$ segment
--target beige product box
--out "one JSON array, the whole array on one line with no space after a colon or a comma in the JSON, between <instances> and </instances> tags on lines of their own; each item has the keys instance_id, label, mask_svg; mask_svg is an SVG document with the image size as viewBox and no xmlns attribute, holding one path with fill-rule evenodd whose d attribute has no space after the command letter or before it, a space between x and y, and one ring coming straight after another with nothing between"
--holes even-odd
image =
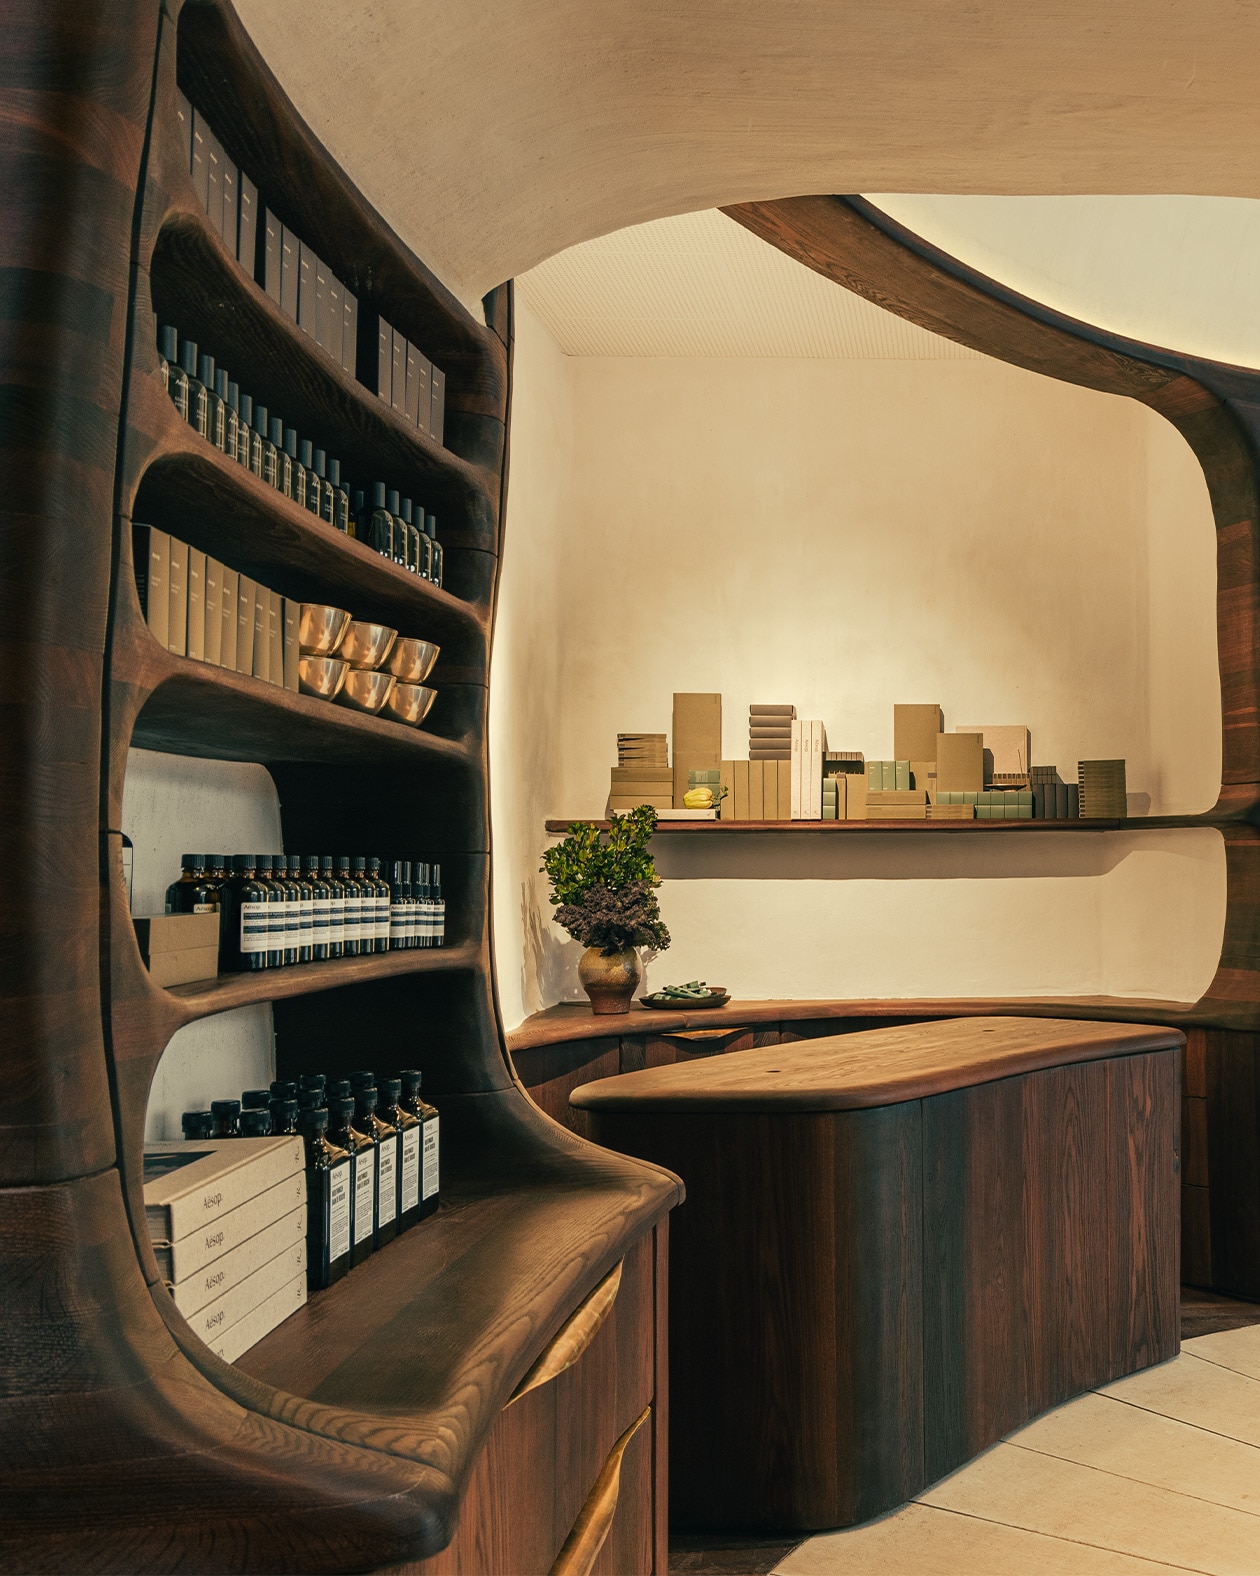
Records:
<instances>
[{"instance_id":1,"label":"beige product box","mask_svg":"<svg viewBox=\"0 0 1260 1576\"><path fill-rule=\"evenodd\" d=\"M257 679L270 683L271 634L270 629L270 591L260 584L254 583L254 613L252 659L252 675Z\"/></svg>"},{"instance_id":2,"label":"beige product box","mask_svg":"<svg viewBox=\"0 0 1260 1576\"><path fill-rule=\"evenodd\" d=\"M792 769L790 757L773 763L777 773L777 819L784 821L790 820Z\"/></svg>"},{"instance_id":3,"label":"beige product box","mask_svg":"<svg viewBox=\"0 0 1260 1576\"><path fill-rule=\"evenodd\" d=\"M958 725L953 732L981 734L985 756L985 782L990 782L995 774L1011 777L1027 777L1030 767L1030 731L1025 725Z\"/></svg>"},{"instance_id":4,"label":"beige product box","mask_svg":"<svg viewBox=\"0 0 1260 1576\"><path fill-rule=\"evenodd\" d=\"M937 754L937 739L943 730L943 714L939 704L894 704L894 760L935 761Z\"/></svg>"},{"instance_id":5,"label":"beige product box","mask_svg":"<svg viewBox=\"0 0 1260 1576\"><path fill-rule=\"evenodd\" d=\"M253 673L256 585L249 577L241 573L238 578L236 661L236 672L248 675Z\"/></svg>"},{"instance_id":6,"label":"beige product box","mask_svg":"<svg viewBox=\"0 0 1260 1576\"><path fill-rule=\"evenodd\" d=\"M205 597L206 553L189 546L187 565L187 605L186 656L199 661L205 661Z\"/></svg>"},{"instance_id":7,"label":"beige product box","mask_svg":"<svg viewBox=\"0 0 1260 1576\"><path fill-rule=\"evenodd\" d=\"M207 1342L217 1336L230 1331L233 1325L252 1312L306 1269L306 1245L304 1240L290 1247L189 1317L188 1322L194 1333Z\"/></svg>"},{"instance_id":8,"label":"beige product box","mask_svg":"<svg viewBox=\"0 0 1260 1576\"><path fill-rule=\"evenodd\" d=\"M674 693L673 698L672 731L673 739L673 792L675 804L682 806L687 787L690 770L720 767L722 726L721 695L714 693Z\"/></svg>"},{"instance_id":9,"label":"beige product box","mask_svg":"<svg viewBox=\"0 0 1260 1576\"><path fill-rule=\"evenodd\" d=\"M955 804L929 803L928 810L928 820L961 820L970 821L975 819L975 807L970 804Z\"/></svg>"},{"instance_id":10,"label":"beige product box","mask_svg":"<svg viewBox=\"0 0 1260 1576\"><path fill-rule=\"evenodd\" d=\"M927 804L915 805L896 804L886 805L876 804L877 795L871 795L868 804L867 819L872 820L899 820L926 821L928 808Z\"/></svg>"},{"instance_id":11,"label":"beige product box","mask_svg":"<svg viewBox=\"0 0 1260 1576\"><path fill-rule=\"evenodd\" d=\"M239 586L237 572L221 565L221 587L222 633L220 652L220 664L223 668L235 671L237 667L238 609Z\"/></svg>"},{"instance_id":12,"label":"beige product box","mask_svg":"<svg viewBox=\"0 0 1260 1576\"><path fill-rule=\"evenodd\" d=\"M927 804L927 795L925 790L909 789L911 790L873 790L868 792L868 805L873 813L875 806L906 805L914 805L921 806Z\"/></svg>"},{"instance_id":13,"label":"beige product box","mask_svg":"<svg viewBox=\"0 0 1260 1576\"><path fill-rule=\"evenodd\" d=\"M764 760L756 763L761 772L763 801L762 819L769 821L779 820L778 805L778 762L773 760Z\"/></svg>"},{"instance_id":14,"label":"beige product box","mask_svg":"<svg viewBox=\"0 0 1260 1576\"><path fill-rule=\"evenodd\" d=\"M167 648L171 653L182 656L187 655L188 546L173 536L168 539L170 548L168 588L168 629Z\"/></svg>"},{"instance_id":15,"label":"beige product box","mask_svg":"<svg viewBox=\"0 0 1260 1576\"><path fill-rule=\"evenodd\" d=\"M749 819L749 805L750 787L749 780L751 762L737 759L733 764L734 768L734 820L745 821Z\"/></svg>"},{"instance_id":16,"label":"beige product box","mask_svg":"<svg viewBox=\"0 0 1260 1576\"><path fill-rule=\"evenodd\" d=\"M866 775L862 773L845 774L845 790L846 796L845 819L868 819L868 787Z\"/></svg>"},{"instance_id":17,"label":"beige product box","mask_svg":"<svg viewBox=\"0 0 1260 1576\"><path fill-rule=\"evenodd\" d=\"M808 751L810 740L809 724L797 718L791 724L790 786L789 817L792 821L808 818L803 809L806 798L807 769L804 762L804 756Z\"/></svg>"},{"instance_id":18,"label":"beige product box","mask_svg":"<svg viewBox=\"0 0 1260 1576\"><path fill-rule=\"evenodd\" d=\"M148 966L153 983L164 988L216 979L218 972L218 943L212 946L159 953L152 957Z\"/></svg>"},{"instance_id":19,"label":"beige product box","mask_svg":"<svg viewBox=\"0 0 1260 1576\"><path fill-rule=\"evenodd\" d=\"M930 798L937 788L937 763L934 756L931 760L922 760L910 759L911 784L912 788L926 791Z\"/></svg>"},{"instance_id":20,"label":"beige product box","mask_svg":"<svg viewBox=\"0 0 1260 1576\"><path fill-rule=\"evenodd\" d=\"M299 627L301 604L291 599L283 599L283 680L285 688L296 693L299 689Z\"/></svg>"},{"instance_id":21,"label":"beige product box","mask_svg":"<svg viewBox=\"0 0 1260 1576\"><path fill-rule=\"evenodd\" d=\"M648 795L618 795L609 795L608 809L621 814L647 804L656 810L667 810L673 808L672 794L655 799Z\"/></svg>"},{"instance_id":22,"label":"beige product box","mask_svg":"<svg viewBox=\"0 0 1260 1576\"><path fill-rule=\"evenodd\" d=\"M187 1280L201 1269L228 1254L275 1222L299 1209L305 1210L307 1197L305 1173L296 1172L175 1243L153 1243L160 1274L168 1284Z\"/></svg>"},{"instance_id":23,"label":"beige product box","mask_svg":"<svg viewBox=\"0 0 1260 1576\"><path fill-rule=\"evenodd\" d=\"M150 526L136 525L133 531L133 549L138 590L142 587L140 598L150 632L163 648L168 646L169 617L169 583L170 539L167 533Z\"/></svg>"},{"instance_id":24,"label":"beige product box","mask_svg":"<svg viewBox=\"0 0 1260 1576\"><path fill-rule=\"evenodd\" d=\"M284 632L284 614L283 599L276 591L268 591L269 682L283 687L285 680Z\"/></svg>"},{"instance_id":25,"label":"beige product box","mask_svg":"<svg viewBox=\"0 0 1260 1576\"><path fill-rule=\"evenodd\" d=\"M215 978L218 972L219 914L215 911L207 914L176 914L138 918L133 921L140 951L154 984L164 987Z\"/></svg>"},{"instance_id":26,"label":"beige product box","mask_svg":"<svg viewBox=\"0 0 1260 1576\"><path fill-rule=\"evenodd\" d=\"M951 791L981 792L984 788L984 748L981 733L941 733L937 742L937 775L936 792Z\"/></svg>"},{"instance_id":27,"label":"beige product box","mask_svg":"<svg viewBox=\"0 0 1260 1576\"><path fill-rule=\"evenodd\" d=\"M221 665L223 632L223 612L222 601L223 579L223 566L211 556L207 554L205 564L204 609L204 659L208 664Z\"/></svg>"},{"instance_id":28,"label":"beige product box","mask_svg":"<svg viewBox=\"0 0 1260 1576\"><path fill-rule=\"evenodd\" d=\"M171 1246L298 1173L304 1177L303 1141L299 1135L270 1137L169 1141L144 1145L145 1180L143 1187L146 1220L153 1242Z\"/></svg>"},{"instance_id":29,"label":"beige product box","mask_svg":"<svg viewBox=\"0 0 1260 1576\"><path fill-rule=\"evenodd\" d=\"M759 821L765 819L763 762L750 760L748 764L748 820Z\"/></svg>"},{"instance_id":30,"label":"beige product box","mask_svg":"<svg viewBox=\"0 0 1260 1576\"><path fill-rule=\"evenodd\" d=\"M720 814L722 820L731 821L735 819L734 788L735 762L731 760L723 760L720 764L720 789L724 790L720 802Z\"/></svg>"},{"instance_id":31,"label":"beige product box","mask_svg":"<svg viewBox=\"0 0 1260 1576\"><path fill-rule=\"evenodd\" d=\"M255 1235L171 1286L172 1297L181 1313L188 1319L211 1301L223 1296L265 1265L303 1240L306 1232L306 1205L304 1201L284 1216L267 1222Z\"/></svg>"},{"instance_id":32,"label":"beige product box","mask_svg":"<svg viewBox=\"0 0 1260 1576\"><path fill-rule=\"evenodd\" d=\"M307 1277L304 1267L301 1272L230 1327L207 1340L211 1350L231 1364L307 1302Z\"/></svg>"}]
</instances>

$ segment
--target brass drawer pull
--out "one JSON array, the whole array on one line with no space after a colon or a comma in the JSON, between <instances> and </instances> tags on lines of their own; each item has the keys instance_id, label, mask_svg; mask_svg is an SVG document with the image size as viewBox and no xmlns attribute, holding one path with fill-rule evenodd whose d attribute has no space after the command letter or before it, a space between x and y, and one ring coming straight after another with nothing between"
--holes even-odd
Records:
<instances>
[{"instance_id":1,"label":"brass drawer pull","mask_svg":"<svg viewBox=\"0 0 1260 1576\"><path fill-rule=\"evenodd\" d=\"M650 1404L616 1442L551 1569L550 1576L589 1576L611 1528L618 1502L622 1459L631 1439L649 1416L651 1409Z\"/></svg>"},{"instance_id":2,"label":"brass drawer pull","mask_svg":"<svg viewBox=\"0 0 1260 1576\"><path fill-rule=\"evenodd\" d=\"M569 1319L544 1350L521 1381L506 1405L510 1405L531 1390L549 1382L574 1365L587 1349L610 1313L618 1293L622 1272L621 1260Z\"/></svg>"}]
</instances>

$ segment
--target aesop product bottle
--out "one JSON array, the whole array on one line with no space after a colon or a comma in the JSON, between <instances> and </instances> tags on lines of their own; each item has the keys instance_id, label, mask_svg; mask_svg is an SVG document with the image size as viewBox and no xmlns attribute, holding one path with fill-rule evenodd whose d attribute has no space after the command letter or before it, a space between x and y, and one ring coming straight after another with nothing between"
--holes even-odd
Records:
<instances>
[{"instance_id":1,"label":"aesop product bottle","mask_svg":"<svg viewBox=\"0 0 1260 1576\"><path fill-rule=\"evenodd\" d=\"M328 478L326 456L324 449L315 448L314 453L314 467L319 483L319 516L326 523L333 524L335 503L334 493Z\"/></svg>"},{"instance_id":2,"label":"aesop product bottle","mask_svg":"<svg viewBox=\"0 0 1260 1576\"><path fill-rule=\"evenodd\" d=\"M307 855L305 862L305 876L311 887L312 899L312 960L317 961L325 960L329 957L330 890L320 871L320 860L318 855Z\"/></svg>"},{"instance_id":3,"label":"aesop product bottle","mask_svg":"<svg viewBox=\"0 0 1260 1576\"><path fill-rule=\"evenodd\" d=\"M407 559L406 545L407 541L407 531L400 512L401 507L398 489L390 489L386 496L386 509L390 517L391 524L390 528L391 542L390 556L402 567L406 567Z\"/></svg>"},{"instance_id":4,"label":"aesop product bottle","mask_svg":"<svg viewBox=\"0 0 1260 1576\"><path fill-rule=\"evenodd\" d=\"M430 513L426 518L426 527L431 546L430 550L431 560L429 577L440 588L443 583L443 550L436 538L436 517Z\"/></svg>"},{"instance_id":5,"label":"aesop product bottle","mask_svg":"<svg viewBox=\"0 0 1260 1576\"><path fill-rule=\"evenodd\" d=\"M224 404L216 389L216 375L214 358L202 352L198 360L198 377L206 391L206 438L217 447L222 448L223 444L219 440L224 436L226 425L226 412Z\"/></svg>"},{"instance_id":6,"label":"aesop product bottle","mask_svg":"<svg viewBox=\"0 0 1260 1576\"><path fill-rule=\"evenodd\" d=\"M399 516L402 528L401 533L401 563L412 572L417 572L419 558L418 545L419 535L413 523L411 498L402 498L399 507Z\"/></svg>"},{"instance_id":7,"label":"aesop product bottle","mask_svg":"<svg viewBox=\"0 0 1260 1576\"><path fill-rule=\"evenodd\" d=\"M291 461L284 447L284 428L281 418L271 417L269 424L269 439L276 456L276 469L272 485L287 497L292 497L292 478Z\"/></svg>"},{"instance_id":8,"label":"aesop product bottle","mask_svg":"<svg viewBox=\"0 0 1260 1576\"><path fill-rule=\"evenodd\" d=\"M273 856L269 854L259 854L253 857L257 879L266 891L267 953L267 968L279 967L283 964L284 940L287 921L287 896L283 883L276 881L273 870Z\"/></svg>"},{"instance_id":9,"label":"aesop product bottle","mask_svg":"<svg viewBox=\"0 0 1260 1576\"><path fill-rule=\"evenodd\" d=\"M415 522L420 532L420 536L417 571L423 578L433 580L433 545L427 533L427 517L422 507L417 504L415 512Z\"/></svg>"},{"instance_id":10,"label":"aesop product bottle","mask_svg":"<svg viewBox=\"0 0 1260 1576\"><path fill-rule=\"evenodd\" d=\"M299 1099L270 1098L268 1104L273 1134L287 1136L298 1132Z\"/></svg>"},{"instance_id":11,"label":"aesop product bottle","mask_svg":"<svg viewBox=\"0 0 1260 1576\"><path fill-rule=\"evenodd\" d=\"M184 1140L205 1140L214 1137L214 1117L211 1111L191 1111L182 1113L181 1122Z\"/></svg>"},{"instance_id":12,"label":"aesop product bottle","mask_svg":"<svg viewBox=\"0 0 1260 1576\"><path fill-rule=\"evenodd\" d=\"M359 951L361 956L377 951L376 943L378 918L377 907L377 894L375 884L367 875L367 862L365 856L355 856L352 861L351 874L360 891Z\"/></svg>"},{"instance_id":13,"label":"aesop product bottle","mask_svg":"<svg viewBox=\"0 0 1260 1576\"><path fill-rule=\"evenodd\" d=\"M214 1120L214 1138L229 1138L239 1136L239 1122L241 1111L240 1101L235 1100L217 1100L211 1102L211 1110Z\"/></svg>"},{"instance_id":14,"label":"aesop product bottle","mask_svg":"<svg viewBox=\"0 0 1260 1576\"><path fill-rule=\"evenodd\" d=\"M187 378L187 402L186 419L202 437L207 436L208 410L207 390L197 376L198 360L198 348L195 342L184 340L181 349L181 366Z\"/></svg>"},{"instance_id":15,"label":"aesop product bottle","mask_svg":"<svg viewBox=\"0 0 1260 1576\"><path fill-rule=\"evenodd\" d=\"M374 1085L355 1089L355 1127L372 1139L376 1147L377 1165L377 1188L376 1247L381 1247L392 1241L397 1232L398 1137L396 1129L379 1116L379 1092Z\"/></svg>"},{"instance_id":16,"label":"aesop product bottle","mask_svg":"<svg viewBox=\"0 0 1260 1576\"><path fill-rule=\"evenodd\" d=\"M239 400L239 418L237 461L244 467L261 477L261 439L253 427L254 414L252 397L248 394L241 394Z\"/></svg>"},{"instance_id":17,"label":"aesop product bottle","mask_svg":"<svg viewBox=\"0 0 1260 1576\"><path fill-rule=\"evenodd\" d=\"M442 893L441 878L441 866L435 863L432 867L430 888L433 902L435 935L434 945L440 947L445 943L445 901Z\"/></svg>"},{"instance_id":18,"label":"aesop product bottle","mask_svg":"<svg viewBox=\"0 0 1260 1576\"><path fill-rule=\"evenodd\" d=\"M269 437L270 425L267 407L255 403L254 410L254 437L258 440L259 464L256 472L265 483L274 488L276 484L277 466L277 453L274 444ZM253 450L251 446L251 469L254 469Z\"/></svg>"},{"instance_id":19,"label":"aesop product bottle","mask_svg":"<svg viewBox=\"0 0 1260 1576\"><path fill-rule=\"evenodd\" d=\"M289 883L297 888L299 905L298 962L305 963L313 960L314 920L312 882L302 873L300 855L290 855L288 859Z\"/></svg>"},{"instance_id":20,"label":"aesop product bottle","mask_svg":"<svg viewBox=\"0 0 1260 1576\"><path fill-rule=\"evenodd\" d=\"M417 945L426 949L435 945L435 932L433 908L429 884L429 865L424 862L416 861L414 868L415 879L413 885L417 909Z\"/></svg>"},{"instance_id":21,"label":"aesop product bottle","mask_svg":"<svg viewBox=\"0 0 1260 1576\"><path fill-rule=\"evenodd\" d=\"M381 875L381 860L374 855L368 862L368 874L375 893L374 909L375 915L373 951L384 952L389 949L390 915L390 891L389 884Z\"/></svg>"},{"instance_id":22,"label":"aesop product bottle","mask_svg":"<svg viewBox=\"0 0 1260 1576\"><path fill-rule=\"evenodd\" d=\"M164 325L159 328L159 364L165 368L164 384L182 419L188 420L188 378L178 360L178 336L175 327Z\"/></svg>"},{"instance_id":23,"label":"aesop product bottle","mask_svg":"<svg viewBox=\"0 0 1260 1576\"><path fill-rule=\"evenodd\" d=\"M236 383L228 380L224 374L226 392L224 396L227 411L225 435L225 452L233 461L241 462L241 426L239 412L240 390ZM248 464L247 453L243 463Z\"/></svg>"},{"instance_id":24,"label":"aesop product bottle","mask_svg":"<svg viewBox=\"0 0 1260 1576\"><path fill-rule=\"evenodd\" d=\"M358 956L361 951L361 915L362 893L359 883L351 876L349 856L342 855L337 857L336 876L343 889L343 956Z\"/></svg>"},{"instance_id":25,"label":"aesop product bottle","mask_svg":"<svg viewBox=\"0 0 1260 1576\"><path fill-rule=\"evenodd\" d=\"M406 884L404 880L404 862L396 859L392 864L392 874L390 882L390 915L389 944L390 950L400 950L406 947L407 921L407 907Z\"/></svg>"},{"instance_id":26,"label":"aesop product bottle","mask_svg":"<svg viewBox=\"0 0 1260 1576\"><path fill-rule=\"evenodd\" d=\"M165 896L165 913L170 914L201 914L213 912L218 908L216 887L206 878L204 854L183 854L181 858L181 877L168 887Z\"/></svg>"},{"instance_id":27,"label":"aesop product bottle","mask_svg":"<svg viewBox=\"0 0 1260 1576\"><path fill-rule=\"evenodd\" d=\"M268 926L268 890L266 884L257 879L255 857L246 853L233 856L231 877L221 890L220 953L220 969L226 972L259 970L267 967Z\"/></svg>"},{"instance_id":28,"label":"aesop product bottle","mask_svg":"<svg viewBox=\"0 0 1260 1576\"><path fill-rule=\"evenodd\" d=\"M272 1136L273 1130L271 1113L267 1110L251 1109L241 1112L238 1125L237 1136L244 1137L261 1137Z\"/></svg>"},{"instance_id":29,"label":"aesop product bottle","mask_svg":"<svg viewBox=\"0 0 1260 1576\"><path fill-rule=\"evenodd\" d=\"M312 1289L322 1289L339 1279L350 1269L353 1174L353 1162L348 1152L328 1140L329 1112L323 1108L300 1112L299 1129L303 1135L306 1164L307 1202L308 1285Z\"/></svg>"},{"instance_id":30,"label":"aesop product bottle","mask_svg":"<svg viewBox=\"0 0 1260 1576\"><path fill-rule=\"evenodd\" d=\"M288 858L282 854L273 857L273 872L276 883L283 889L285 912L282 962L286 965L296 964L299 960L301 945L301 909L300 886L290 873Z\"/></svg>"},{"instance_id":31,"label":"aesop product bottle","mask_svg":"<svg viewBox=\"0 0 1260 1576\"><path fill-rule=\"evenodd\" d=\"M321 478L314 468L314 452L311 440L303 438L298 445L298 457L303 475L303 492L300 500L308 511L319 517L321 510Z\"/></svg>"},{"instance_id":32,"label":"aesop product bottle","mask_svg":"<svg viewBox=\"0 0 1260 1576\"><path fill-rule=\"evenodd\" d=\"M333 875L333 863L331 855L324 855L321 859L321 869L322 879L329 889L329 958L341 958L344 954L345 892L341 882Z\"/></svg>"},{"instance_id":33,"label":"aesop product bottle","mask_svg":"<svg viewBox=\"0 0 1260 1576\"><path fill-rule=\"evenodd\" d=\"M353 1164L351 1265L358 1265L374 1250L376 1219L376 1149L371 1139L351 1125L355 1107L354 1099L348 1094L348 1085L341 1082L329 1086L329 1141L350 1155Z\"/></svg>"},{"instance_id":34,"label":"aesop product bottle","mask_svg":"<svg viewBox=\"0 0 1260 1576\"><path fill-rule=\"evenodd\" d=\"M401 1078L383 1079L380 1084L381 1107L380 1116L398 1131L398 1232L404 1231L419 1220L422 1128L418 1117L400 1106Z\"/></svg>"},{"instance_id":35,"label":"aesop product bottle","mask_svg":"<svg viewBox=\"0 0 1260 1576\"><path fill-rule=\"evenodd\" d=\"M393 557L393 519L386 505L387 496L384 482L373 482L371 492L371 507L367 523L367 545L384 556Z\"/></svg>"},{"instance_id":36,"label":"aesop product bottle","mask_svg":"<svg viewBox=\"0 0 1260 1576\"><path fill-rule=\"evenodd\" d=\"M340 461L332 458L329 463L329 484L333 499L333 526L342 532L351 535L355 534L350 518L350 502L348 493L342 484Z\"/></svg>"},{"instance_id":37,"label":"aesop product bottle","mask_svg":"<svg viewBox=\"0 0 1260 1576\"><path fill-rule=\"evenodd\" d=\"M415 1069L405 1069L399 1075L402 1087L401 1107L418 1118L422 1127L421 1152L421 1198L419 1218L423 1218L438 1209L440 1194L440 1157L439 1112L421 1098L422 1073Z\"/></svg>"}]
</instances>

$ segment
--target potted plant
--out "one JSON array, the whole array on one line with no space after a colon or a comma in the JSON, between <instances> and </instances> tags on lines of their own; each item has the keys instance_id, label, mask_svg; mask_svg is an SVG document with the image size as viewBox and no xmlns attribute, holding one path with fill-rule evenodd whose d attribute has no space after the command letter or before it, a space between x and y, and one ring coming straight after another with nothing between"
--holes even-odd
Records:
<instances>
[{"instance_id":1,"label":"potted plant","mask_svg":"<svg viewBox=\"0 0 1260 1576\"><path fill-rule=\"evenodd\" d=\"M586 948L577 971L596 1014L626 1013L644 972L636 948L649 947L661 952L670 946L670 934L661 918L655 889L661 883L648 847L654 828L655 810L648 804L621 815L612 812L606 839L592 822L576 822L561 843L543 853L542 870L549 876L555 921Z\"/></svg>"}]
</instances>

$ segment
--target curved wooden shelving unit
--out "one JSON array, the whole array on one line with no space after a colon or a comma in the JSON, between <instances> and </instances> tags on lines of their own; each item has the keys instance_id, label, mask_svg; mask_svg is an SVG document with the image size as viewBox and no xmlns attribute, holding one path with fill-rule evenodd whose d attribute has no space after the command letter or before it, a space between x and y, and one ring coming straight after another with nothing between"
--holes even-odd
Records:
<instances>
[{"instance_id":1,"label":"curved wooden shelving unit","mask_svg":"<svg viewBox=\"0 0 1260 1576\"><path fill-rule=\"evenodd\" d=\"M652 1419L650 1469L638 1457L636 1524L663 1569L664 1397L660 1350L665 1215L681 1195L677 1178L586 1145L541 1114L512 1075L498 1019L490 941L486 691L506 482L512 334L511 286L486 297L486 325L476 322L372 210L298 118L226 0L57 2L15 35L23 91L0 94L17 135L0 148L0 174L27 209L0 239L0 263L20 285L0 332L7 387L20 391L0 434L21 529L0 537L0 584L24 678L0 737L8 799L2 836L21 878L5 914L0 1024L14 1082L0 1167L0 1309L11 1353L3 1415L25 1442L0 1471L0 1562L21 1569L348 1571L415 1562L414 1568L548 1570L621 1433L647 1406ZM183 1321L161 1281L143 1218L141 1156L148 1089L170 1035L194 1020L260 1002L273 1004L279 1074L416 1061L442 1114L443 1206L230 1366L216 1358ZM276 781L286 847L413 851L442 861L450 945L229 977L167 991L154 985L139 957L123 880L118 825L130 747L264 763ZM132 521L164 527L290 598L330 601L441 643L435 708L417 731L172 655L153 641L138 606L131 555ZM177 80L283 220L318 250L369 311L379 310L447 372L446 448L418 434L307 339L231 258L199 207L175 136ZM363 479L377 473L437 514L447 588L431 587L282 499L183 425L161 386L155 347L158 314L227 365L239 383ZM521 1377L618 1263L628 1286L574 1363L503 1411Z\"/></svg>"}]
</instances>

